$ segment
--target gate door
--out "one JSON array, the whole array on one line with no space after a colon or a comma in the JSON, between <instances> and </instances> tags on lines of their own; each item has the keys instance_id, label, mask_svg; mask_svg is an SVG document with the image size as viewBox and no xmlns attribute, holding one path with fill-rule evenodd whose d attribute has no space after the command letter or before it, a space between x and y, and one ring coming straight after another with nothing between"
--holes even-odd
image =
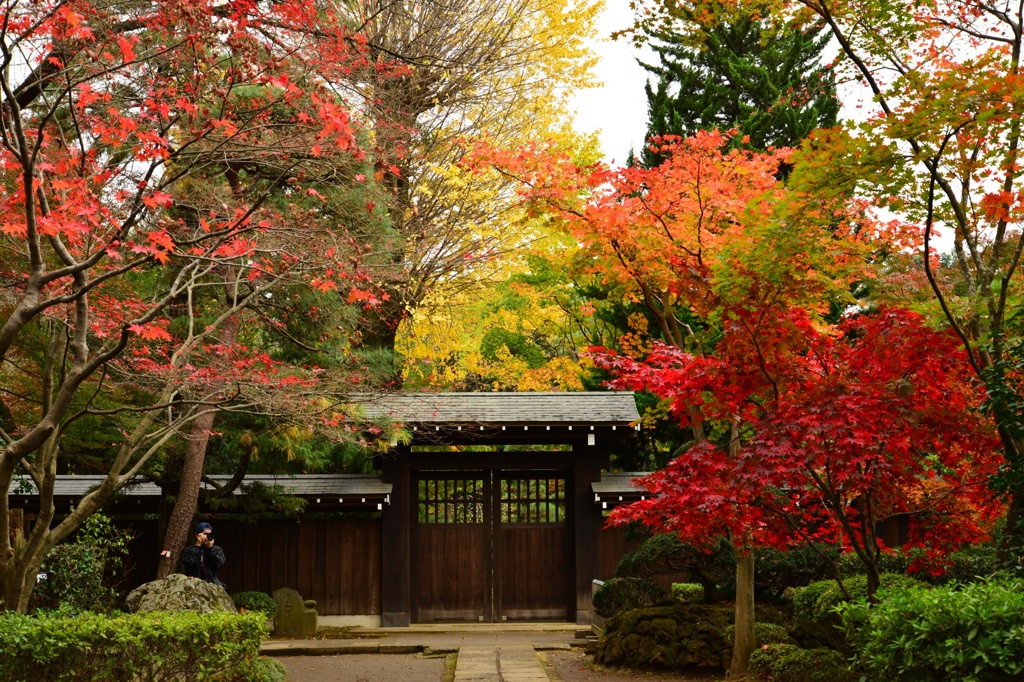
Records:
<instances>
[{"instance_id":1,"label":"gate door","mask_svg":"<svg viewBox=\"0 0 1024 682\"><path fill-rule=\"evenodd\" d=\"M496 600L502 620L568 620L572 611L570 600L573 570L570 526L567 521L566 475L561 472L495 472L499 511L495 526L496 575Z\"/></svg>"},{"instance_id":2,"label":"gate door","mask_svg":"<svg viewBox=\"0 0 1024 682\"><path fill-rule=\"evenodd\" d=\"M490 553L491 535L490 472L422 472L417 481L417 495L414 558L412 581L416 589L413 619L418 622L491 620L491 570Z\"/></svg>"},{"instance_id":3,"label":"gate door","mask_svg":"<svg viewBox=\"0 0 1024 682\"><path fill-rule=\"evenodd\" d=\"M488 470L482 471L421 471L416 474L416 516L412 551L413 617L414 622L460 621L569 620L574 608L572 540L565 472Z\"/></svg>"}]
</instances>

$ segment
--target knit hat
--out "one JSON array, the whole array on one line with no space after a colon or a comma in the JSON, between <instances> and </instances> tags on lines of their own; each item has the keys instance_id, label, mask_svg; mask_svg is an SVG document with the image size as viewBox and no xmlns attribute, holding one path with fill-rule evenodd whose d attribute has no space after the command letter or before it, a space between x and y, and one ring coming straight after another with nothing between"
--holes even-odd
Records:
<instances>
[{"instance_id":1,"label":"knit hat","mask_svg":"<svg viewBox=\"0 0 1024 682\"><path fill-rule=\"evenodd\" d=\"M207 522L202 522L197 525L195 531L196 534L207 532L213 532L212 525Z\"/></svg>"}]
</instances>

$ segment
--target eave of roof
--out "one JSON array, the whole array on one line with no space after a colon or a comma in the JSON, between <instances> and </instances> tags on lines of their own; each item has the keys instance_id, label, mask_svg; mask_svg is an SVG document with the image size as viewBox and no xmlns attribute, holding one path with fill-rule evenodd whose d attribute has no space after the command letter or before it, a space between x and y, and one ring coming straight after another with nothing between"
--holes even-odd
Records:
<instances>
[{"instance_id":1,"label":"eave of roof","mask_svg":"<svg viewBox=\"0 0 1024 682\"><path fill-rule=\"evenodd\" d=\"M635 483L634 479L646 476L650 472L616 472L603 474L601 480L593 482L591 487L595 497L594 501L604 509L612 508L621 504L627 504L644 499L650 495L649 491Z\"/></svg>"},{"instance_id":2,"label":"eave of roof","mask_svg":"<svg viewBox=\"0 0 1024 682\"><path fill-rule=\"evenodd\" d=\"M392 492L392 484L383 482L379 475L327 474L305 475L248 475L243 480L242 484L261 483L269 486L278 485L288 494L303 497L329 497L369 499L376 501L387 499ZM59 475L55 483L54 494L58 497L81 497L100 484L105 477L101 475ZM131 497L158 497L161 493L159 486L153 483L140 481L124 487L119 493ZM10 497L36 496L36 488L29 477L16 477L11 487ZM213 480L223 484L229 480L229 476L211 476ZM235 496L244 494L240 487L234 491ZM208 484L203 483L203 488L212 489Z\"/></svg>"}]
</instances>

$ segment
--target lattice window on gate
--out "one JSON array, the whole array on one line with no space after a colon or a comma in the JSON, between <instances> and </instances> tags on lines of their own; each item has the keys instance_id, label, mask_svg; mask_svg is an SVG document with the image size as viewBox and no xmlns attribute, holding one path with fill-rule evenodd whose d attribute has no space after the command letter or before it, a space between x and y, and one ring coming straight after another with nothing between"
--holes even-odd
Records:
<instances>
[{"instance_id":1,"label":"lattice window on gate","mask_svg":"<svg viewBox=\"0 0 1024 682\"><path fill-rule=\"evenodd\" d=\"M485 500L484 481L480 479L468 478L466 479L437 479L419 480L418 485L418 519L420 523L435 524L484 523L484 506Z\"/></svg>"},{"instance_id":2,"label":"lattice window on gate","mask_svg":"<svg viewBox=\"0 0 1024 682\"><path fill-rule=\"evenodd\" d=\"M560 523L564 521L566 512L565 501L565 479L549 479L517 478L501 480L500 514L502 523Z\"/></svg>"}]
</instances>

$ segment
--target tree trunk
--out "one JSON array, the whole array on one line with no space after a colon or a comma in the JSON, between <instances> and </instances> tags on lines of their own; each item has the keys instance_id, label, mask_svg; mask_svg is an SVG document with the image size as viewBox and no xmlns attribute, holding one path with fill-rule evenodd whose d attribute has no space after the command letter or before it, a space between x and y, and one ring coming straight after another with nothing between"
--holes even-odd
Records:
<instances>
[{"instance_id":1,"label":"tree trunk","mask_svg":"<svg viewBox=\"0 0 1024 682\"><path fill-rule=\"evenodd\" d=\"M25 528L25 521L24 510L20 509L11 509L8 511L9 523L9 533L11 546L16 550L24 544L25 540L24 530Z\"/></svg>"},{"instance_id":2,"label":"tree trunk","mask_svg":"<svg viewBox=\"0 0 1024 682\"><path fill-rule=\"evenodd\" d=\"M749 671L749 659L756 646L754 626L755 616L754 582L755 560L752 548L741 546L734 538L733 545L736 562L735 635L733 651L729 672L729 679L745 679ZM739 418L733 414L730 425L729 455L734 459L738 457L740 448Z\"/></svg>"},{"instance_id":3,"label":"tree trunk","mask_svg":"<svg viewBox=\"0 0 1024 682\"><path fill-rule=\"evenodd\" d=\"M190 531L196 508L210 432L213 426L215 414L211 412L200 417L194 421L185 453L179 490L168 524L163 546L165 551L170 551L170 556L162 555L158 564L157 579L163 579L173 572L176 567L181 551L191 536Z\"/></svg>"},{"instance_id":4,"label":"tree trunk","mask_svg":"<svg viewBox=\"0 0 1024 682\"><path fill-rule=\"evenodd\" d=\"M755 562L754 552L749 548L734 547L736 558L735 638L733 653L728 675L730 680L745 679L749 672L749 660L756 647L754 624L755 620L754 582Z\"/></svg>"},{"instance_id":5,"label":"tree trunk","mask_svg":"<svg viewBox=\"0 0 1024 682\"><path fill-rule=\"evenodd\" d=\"M205 461L205 456L216 414L212 411L197 418L193 423L183 460L178 494L168 522L163 544L163 550L157 568L156 579L164 579L176 569L181 551L189 540L193 540L191 531L197 505ZM223 326L220 341L223 345L232 345L236 341L240 327L240 313L230 318Z\"/></svg>"},{"instance_id":6,"label":"tree trunk","mask_svg":"<svg viewBox=\"0 0 1024 682\"><path fill-rule=\"evenodd\" d=\"M1019 568L1019 562L1024 562L1024 492L1014 489L1010 493L1005 525L998 550L998 559L1004 569L1010 569ZM1013 486L1018 489L1021 486Z\"/></svg>"}]
</instances>

